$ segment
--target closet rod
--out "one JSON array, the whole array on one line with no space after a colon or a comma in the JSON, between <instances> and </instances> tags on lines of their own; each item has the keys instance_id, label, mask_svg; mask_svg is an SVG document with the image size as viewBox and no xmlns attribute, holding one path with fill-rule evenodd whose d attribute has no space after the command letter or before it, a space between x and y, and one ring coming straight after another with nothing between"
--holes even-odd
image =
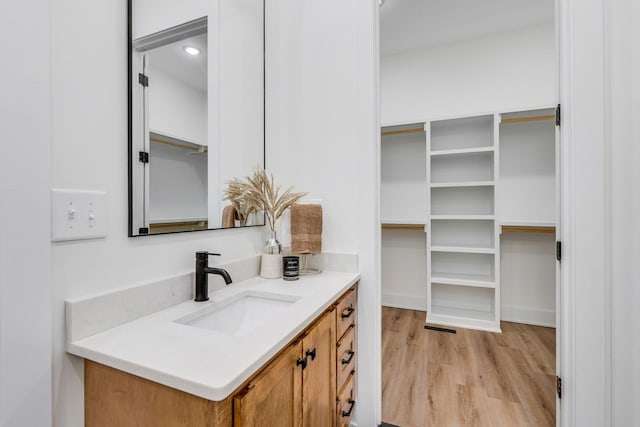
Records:
<instances>
[{"instance_id":1,"label":"closet rod","mask_svg":"<svg viewBox=\"0 0 640 427\"><path fill-rule=\"evenodd\" d=\"M551 234L557 233L555 227L535 226L502 226L502 233L528 233Z\"/></svg>"},{"instance_id":2,"label":"closet rod","mask_svg":"<svg viewBox=\"0 0 640 427\"><path fill-rule=\"evenodd\" d=\"M557 116L553 115L543 115L541 116L522 117L516 118L510 118L502 119L501 122L503 124L513 123L526 122L536 121L555 120Z\"/></svg>"},{"instance_id":3,"label":"closet rod","mask_svg":"<svg viewBox=\"0 0 640 427\"><path fill-rule=\"evenodd\" d=\"M398 135L402 134L421 133L425 132L424 128L413 128L411 129L406 129L390 131L382 131L381 134L383 136Z\"/></svg>"},{"instance_id":4,"label":"closet rod","mask_svg":"<svg viewBox=\"0 0 640 427\"><path fill-rule=\"evenodd\" d=\"M424 225L414 224L382 224L382 229L391 230L407 230L424 231Z\"/></svg>"},{"instance_id":5,"label":"closet rod","mask_svg":"<svg viewBox=\"0 0 640 427\"><path fill-rule=\"evenodd\" d=\"M165 140L153 137L150 137L150 141L166 145L171 146L178 148L185 149L193 151L199 151L199 148L194 147ZM204 147L206 153L208 147Z\"/></svg>"}]
</instances>

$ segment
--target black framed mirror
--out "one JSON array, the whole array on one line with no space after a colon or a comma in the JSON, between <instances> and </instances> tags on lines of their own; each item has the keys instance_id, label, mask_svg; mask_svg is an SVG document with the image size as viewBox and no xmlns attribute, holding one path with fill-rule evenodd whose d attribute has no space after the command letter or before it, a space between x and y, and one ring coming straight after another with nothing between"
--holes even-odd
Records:
<instances>
[{"instance_id":1,"label":"black framed mirror","mask_svg":"<svg viewBox=\"0 0 640 427\"><path fill-rule=\"evenodd\" d=\"M264 0L188 0L180 2L149 0L128 0L129 66L128 74L129 116L129 236L137 236L263 225L265 220L261 214L244 215L230 209L230 202L223 199L227 180L248 175L257 167L265 167L264 30Z\"/></svg>"}]
</instances>

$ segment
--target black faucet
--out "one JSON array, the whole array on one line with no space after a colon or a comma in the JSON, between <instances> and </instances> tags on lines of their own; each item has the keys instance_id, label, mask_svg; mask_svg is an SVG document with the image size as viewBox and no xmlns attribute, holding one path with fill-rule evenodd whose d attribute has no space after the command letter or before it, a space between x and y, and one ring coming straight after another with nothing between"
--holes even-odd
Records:
<instances>
[{"instance_id":1,"label":"black faucet","mask_svg":"<svg viewBox=\"0 0 640 427\"><path fill-rule=\"evenodd\" d=\"M208 255L214 255L218 256L221 254L215 253L211 253L204 251L198 251L196 254L196 266L195 301L200 302L209 300L208 293L208 274L216 274L222 276L226 284L228 285L232 283L232 279L226 270L220 268L210 267L208 265Z\"/></svg>"}]
</instances>

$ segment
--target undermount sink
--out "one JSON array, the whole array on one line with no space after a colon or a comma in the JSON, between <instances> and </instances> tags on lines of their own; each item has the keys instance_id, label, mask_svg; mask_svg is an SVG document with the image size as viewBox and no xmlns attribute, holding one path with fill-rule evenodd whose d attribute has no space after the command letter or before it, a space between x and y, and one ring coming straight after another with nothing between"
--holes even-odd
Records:
<instances>
[{"instance_id":1,"label":"undermount sink","mask_svg":"<svg viewBox=\"0 0 640 427\"><path fill-rule=\"evenodd\" d=\"M242 336L247 334L271 319L286 312L287 308L297 301L300 297L280 294L266 293L252 291L233 296L175 321L179 323L237 336Z\"/></svg>"}]
</instances>

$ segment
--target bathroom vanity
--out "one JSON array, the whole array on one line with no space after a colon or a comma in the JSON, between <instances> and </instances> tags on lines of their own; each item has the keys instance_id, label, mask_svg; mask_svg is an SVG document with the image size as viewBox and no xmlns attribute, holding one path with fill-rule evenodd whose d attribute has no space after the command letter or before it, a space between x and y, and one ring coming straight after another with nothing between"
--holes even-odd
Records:
<instances>
[{"instance_id":1,"label":"bathroom vanity","mask_svg":"<svg viewBox=\"0 0 640 427\"><path fill-rule=\"evenodd\" d=\"M87 309L90 305L99 306L95 301L67 302L70 338L67 348L69 352L85 359L85 425L90 426L218 426L303 425L307 426L348 425L355 406L357 287L359 276L353 273L326 272L313 277L305 277L293 284L280 280L248 279L210 294L210 302L187 301L81 339L83 329L102 320L79 314L100 311Z\"/></svg>"}]
</instances>

